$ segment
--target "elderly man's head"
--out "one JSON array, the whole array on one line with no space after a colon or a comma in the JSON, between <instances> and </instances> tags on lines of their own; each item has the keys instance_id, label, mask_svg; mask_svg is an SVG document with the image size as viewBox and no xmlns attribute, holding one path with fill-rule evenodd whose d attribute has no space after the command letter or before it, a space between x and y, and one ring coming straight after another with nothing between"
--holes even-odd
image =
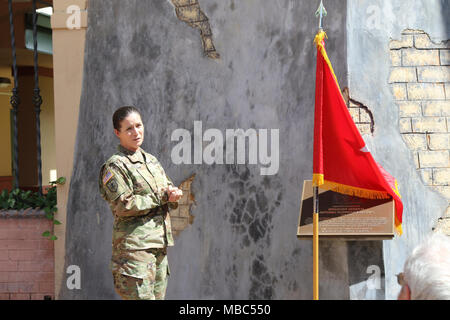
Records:
<instances>
[{"instance_id":1,"label":"elderly man's head","mask_svg":"<svg viewBox=\"0 0 450 320\"><path fill-rule=\"evenodd\" d=\"M437 233L430 236L425 242L414 249L412 253L406 261L404 267L404 271L398 277L399 283L403 286L398 297L399 300L450 300L450 237L442 234Z\"/></svg>"}]
</instances>

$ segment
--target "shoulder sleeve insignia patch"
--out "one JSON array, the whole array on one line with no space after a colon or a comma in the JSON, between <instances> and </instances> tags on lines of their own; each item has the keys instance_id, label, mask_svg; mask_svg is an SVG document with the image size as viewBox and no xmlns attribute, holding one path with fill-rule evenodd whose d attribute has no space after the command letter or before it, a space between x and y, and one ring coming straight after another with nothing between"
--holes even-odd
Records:
<instances>
[{"instance_id":1,"label":"shoulder sleeve insignia patch","mask_svg":"<svg viewBox=\"0 0 450 320\"><path fill-rule=\"evenodd\" d=\"M104 186L105 185L106 185L114 175L109 169L104 176L102 181Z\"/></svg>"},{"instance_id":2,"label":"shoulder sleeve insignia patch","mask_svg":"<svg viewBox=\"0 0 450 320\"><path fill-rule=\"evenodd\" d=\"M115 179L114 179L110 181L109 181L106 185L109 190L114 193L117 192L118 188L118 185Z\"/></svg>"}]
</instances>

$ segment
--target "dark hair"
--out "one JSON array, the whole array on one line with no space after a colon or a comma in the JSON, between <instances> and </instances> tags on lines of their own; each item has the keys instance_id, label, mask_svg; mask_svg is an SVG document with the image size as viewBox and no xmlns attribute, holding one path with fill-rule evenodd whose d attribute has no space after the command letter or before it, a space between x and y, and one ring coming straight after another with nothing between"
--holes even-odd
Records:
<instances>
[{"instance_id":1,"label":"dark hair","mask_svg":"<svg viewBox=\"0 0 450 320\"><path fill-rule=\"evenodd\" d=\"M132 113L137 113L140 117L140 113L139 111L136 107L132 106L125 106L118 108L114 113L112 118L113 124L114 129L115 129L120 131L122 119L123 121L128 115Z\"/></svg>"}]
</instances>

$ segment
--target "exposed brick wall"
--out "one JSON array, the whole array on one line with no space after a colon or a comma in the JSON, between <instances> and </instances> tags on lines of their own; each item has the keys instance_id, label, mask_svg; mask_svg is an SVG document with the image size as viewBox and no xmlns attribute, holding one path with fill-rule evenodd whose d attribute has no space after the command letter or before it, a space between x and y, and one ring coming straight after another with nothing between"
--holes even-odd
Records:
<instances>
[{"instance_id":1,"label":"exposed brick wall","mask_svg":"<svg viewBox=\"0 0 450 320\"><path fill-rule=\"evenodd\" d=\"M52 222L45 218L41 213L29 210L27 213L13 211L0 213L0 300L42 300L46 296L54 297L54 242L43 237L42 233L47 230L52 230Z\"/></svg>"},{"instance_id":2,"label":"exposed brick wall","mask_svg":"<svg viewBox=\"0 0 450 320\"><path fill-rule=\"evenodd\" d=\"M342 93L350 114L355 124L361 135L370 134L374 134L374 122L373 115L369 108L361 103L355 100L350 97L349 88L345 87Z\"/></svg>"},{"instance_id":3,"label":"exposed brick wall","mask_svg":"<svg viewBox=\"0 0 450 320\"><path fill-rule=\"evenodd\" d=\"M195 203L195 199L193 194L191 191L191 185L195 177L195 173L192 176L182 182L178 188L183 191L183 195L179 202L178 209L170 210L170 214L172 226L172 230L175 237L176 237L186 228L193 223L194 217L190 212L191 205Z\"/></svg>"},{"instance_id":4,"label":"exposed brick wall","mask_svg":"<svg viewBox=\"0 0 450 320\"><path fill-rule=\"evenodd\" d=\"M391 40L390 45L391 69L389 81L399 112L399 129L406 144L413 153L416 168L425 184L439 193L450 201L450 81L450 41L445 41L435 44L423 30L405 30L401 36L401 40ZM444 216L448 216L450 212L448 209Z\"/></svg>"}]
</instances>

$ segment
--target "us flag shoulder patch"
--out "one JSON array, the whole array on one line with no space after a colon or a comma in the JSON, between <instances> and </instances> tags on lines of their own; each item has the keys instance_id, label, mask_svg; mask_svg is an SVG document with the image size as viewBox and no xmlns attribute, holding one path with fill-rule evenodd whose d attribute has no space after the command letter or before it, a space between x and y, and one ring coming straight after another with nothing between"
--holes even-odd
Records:
<instances>
[{"instance_id":1,"label":"us flag shoulder patch","mask_svg":"<svg viewBox=\"0 0 450 320\"><path fill-rule=\"evenodd\" d=\"M104 176L103 179L103 183L105 186L108 182L114 175L109 169Z\"/></svg>"}]
</instances>

